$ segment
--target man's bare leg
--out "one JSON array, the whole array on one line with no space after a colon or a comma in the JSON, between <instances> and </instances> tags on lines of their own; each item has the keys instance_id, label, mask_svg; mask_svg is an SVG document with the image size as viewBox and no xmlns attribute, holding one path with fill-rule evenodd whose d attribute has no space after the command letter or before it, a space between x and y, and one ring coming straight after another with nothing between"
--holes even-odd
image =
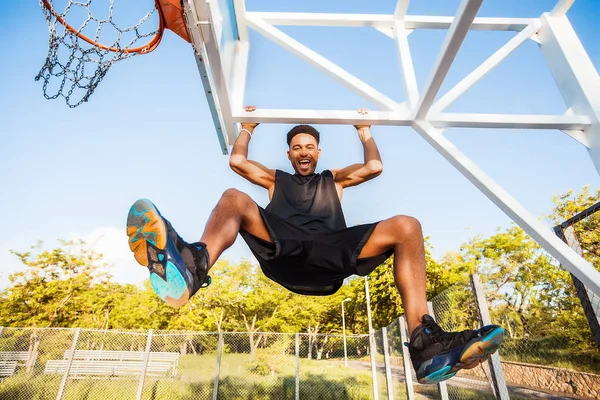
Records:
<instances>
[{"instance_id":1,"label":"man's bare leg","mask_svg":"<svg viewBox=\"0 0 600 400\"><path fill-rule=\"evenodd\" d=\"M426 270L423 238L420 224L415 218L404 216L396 216L379 223L360 253L359 257L369 257L381 254L392 248L394 249L394 276L396 286L401 296L410 334L409 350L419 383L436 383L451 378L461 369L473 368L485 360L500 347L504 334L503 329L496 325L489 325L477 330L468 330L461 332L445 332L430 318L421 320L424 314L429 314L426 299Z\"/></svg>"},{"instance_id":2,"label":"man's bare leg","mask_svg":"<svg viewBox=\"0 0 600 400\"><path fill-rule=\"evenodd\" d=\"M200 241L205 243L210 257L210 266L214 265L223 251L233 245L240 230L243 230L266 241L273 242L261 216L257 205L248 195L235 189L228 189L223 194L210 216Z\"/></svg>"},{"instance_id":3,"label":"man's bare leg","mask_svg":"<svg viewBox=\"0 0 600 400\"><path fill-rule=\"evenodd\" d=\"M426 269L424 247L424 243L421 226L418 220L412 217L399 215L382 221L377 225L372 234L360 253L359 258L365 258L374 256L384 253L390 249L394 248L394 275L395 283L401 297L410 334L421 322L422 315L429 314L426 297Z\"/></svg>"}]
</instances>

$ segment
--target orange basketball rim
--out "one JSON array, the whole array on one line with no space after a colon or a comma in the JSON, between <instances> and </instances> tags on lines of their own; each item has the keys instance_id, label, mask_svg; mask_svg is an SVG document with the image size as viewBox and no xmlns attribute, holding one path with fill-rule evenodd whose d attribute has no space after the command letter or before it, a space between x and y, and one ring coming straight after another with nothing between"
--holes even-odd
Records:
<instances>
[{"instance_id":1,"label":"orange basketball rim","mask_svg":"<svg viewBox=\"0 0 600 400\"><path fill-rule=\"evenodd\" d=\"M120 53L128 53L143 54L151 52L160 44L165 28L172 31L189 43L190 40L182 8L180 4L179 0L155 0L155 6L159 12L159 25L155 36L145 45L133 48L123 49L104 45L93 40L83 34L66 22L53 8L48 0L41 0L44 6L66 29L86 42L103 50Z\"/></svg>"}]
</instances>

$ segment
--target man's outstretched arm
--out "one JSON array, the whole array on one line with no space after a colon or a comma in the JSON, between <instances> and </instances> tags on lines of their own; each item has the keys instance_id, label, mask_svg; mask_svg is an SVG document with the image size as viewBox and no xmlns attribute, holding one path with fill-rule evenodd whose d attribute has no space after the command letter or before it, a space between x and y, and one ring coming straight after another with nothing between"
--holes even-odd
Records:
<instances>
[{"instance_id":1,"label":"man's outstretched arm","mask_svg":"<svg viewBox=\"0 0 600 400\"><path fill-rule=\"evenodd\" d=\"M379 176L383 170L383 164L377 147L371 135L369 125L355 125L358 135L363 145L364 151L364 163L358 163L339 170L332 170L335 182L340 184L343 188L348 187L355 186ZM366 109L359 109L358 112L365 115L368 111Z\"/></svg>"},{"instance_id":2,"label":"man's outstretched arm","mask_svg":"<svg viewBox=\"0 0 600 400\"><path fill-rule=\"evenodd\" d=\"M249 181L255 184L265 188L270 191L274 185L275 179L275 170L270 169L255 161L247 160L248 152L248 146L255 128L259 124L253 123L242 123L242 130L235 142L233 147L229 162L230 167L238 174ZM250 112L256 109L252 106L247 106L246 111Z\"/></svg>"}]
</instances>

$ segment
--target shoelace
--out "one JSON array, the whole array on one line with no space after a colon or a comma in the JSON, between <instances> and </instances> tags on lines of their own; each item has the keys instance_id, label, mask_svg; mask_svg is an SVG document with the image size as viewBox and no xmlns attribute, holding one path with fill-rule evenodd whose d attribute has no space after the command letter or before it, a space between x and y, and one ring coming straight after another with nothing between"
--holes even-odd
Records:
<instances>
[{"instance_id":1,"label":"shoelace","mask_svg":"<svg viewBox=\"0 0 600 400\"><path fill-rule=\"evenodd\" d=\"M432 342L437 343L447 341L452 342L458 338L463 339L459 332L447 332L441 329L437 323L430 321L424 322L424 326L430 333L429 337Z\"/></svg>"}]
</instances>

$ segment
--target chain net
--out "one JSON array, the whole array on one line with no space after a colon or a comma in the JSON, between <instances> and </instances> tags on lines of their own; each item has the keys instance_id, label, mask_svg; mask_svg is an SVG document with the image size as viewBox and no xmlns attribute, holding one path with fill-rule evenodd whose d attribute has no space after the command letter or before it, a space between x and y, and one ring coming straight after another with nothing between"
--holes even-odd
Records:
<instances>
[{"instance_id":1,"label":"chain net","mask_svg":"<svg viewBox=\"0 0 600 400\"><path fill-rule=\"evenodd\" d=\"M134 25L126 26L132 22L120 21L133 16L121 13L115 18L115 0L80 1L70 0L38 0L42 9L49 27L49 48L45 63L35 78L36 81L42 80L45 99L55 99L62 95L70 107L74 108L87 101L113 64L118 61L140 54L148 53L154 49L160 41L163 30L162 18L157 7L148 12Z\"/></svg>"}]
</instances>

